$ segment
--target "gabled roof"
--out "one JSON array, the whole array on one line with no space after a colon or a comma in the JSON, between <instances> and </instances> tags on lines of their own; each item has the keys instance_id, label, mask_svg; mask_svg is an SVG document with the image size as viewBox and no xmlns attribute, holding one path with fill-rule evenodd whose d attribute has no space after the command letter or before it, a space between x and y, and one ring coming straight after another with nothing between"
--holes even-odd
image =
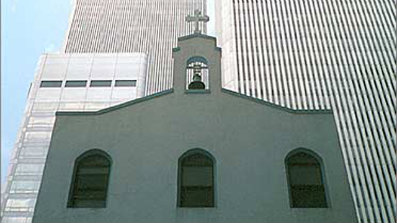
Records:
<instances>
[{"instance_id":1,"label":"gabled roof","mask_svg":"<svg viewBox=\"0 0 397 223\"><path fill-rule=\"evenodd\" d=\"M161 92L150 95L140 98L135 99L110 107L96 111L60 111L56 112L56 116L66 116L89 115L98 115L110 112L136 104L166 95L173 93L173 89L169 89ZM249 100L254 102L260 104L281 110L285 112L297 114L332 114L332 110L302 110L292 109L282 106L269 102L249 96L245 95L227 89L221 88L221 92L237 97Z\"/></svg>"},{"instance_id":2,"label":"gabled roof","mask_svg":"<svg viewBox=\"0 0 397 223\"><path fill-rule=\"evenodd\" d=\"M249 96L236 92L223 88L222 87L221 91L228 94L246 99L261 104L271 107L281 110L291 113L300 114L331 114L333 113L332 110L328 109L308 110L310 109L293 109L275 104L270 102L266 101L256 98Z\"/></svg>"},{"instance_id":3,"label":"gabled roof","mask_svg":"<svg viewBox=\"0 0 397 223\"><path fill-rule=\"evenodd\" d=\"M132 105L146 101L165 95L172 93L173 93L173 89L169 89L157 93L140 98L134 99L117 105L106 108L96 111L60 111L56 112L56 116L64 116L83 115L98 115L110 112L121 109L122 108L128 107Z\"/></svg>"}]
</instances>

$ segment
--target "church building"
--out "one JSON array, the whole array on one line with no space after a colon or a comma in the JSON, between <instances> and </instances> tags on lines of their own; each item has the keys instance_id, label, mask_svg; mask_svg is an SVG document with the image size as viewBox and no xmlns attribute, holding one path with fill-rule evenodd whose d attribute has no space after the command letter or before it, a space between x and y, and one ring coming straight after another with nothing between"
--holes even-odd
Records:
<instances>
[{"instance_id":1,"label":"church building","mask_svg":"<svg viewBox=\"0 0 397 223\"><path fill-rule=\"evenodd\" d=\"M200 222L222 223L321 222L357 222L332 111L292 110L222 88L221 67L221 49L217 47L216 38L197 33L179 38L178 47L173 50L174 65L173 88L119 105L94 112L58 112L33 220L34 223L76 223L127 222L131 223Z\"/></svg>"}]
</instances>

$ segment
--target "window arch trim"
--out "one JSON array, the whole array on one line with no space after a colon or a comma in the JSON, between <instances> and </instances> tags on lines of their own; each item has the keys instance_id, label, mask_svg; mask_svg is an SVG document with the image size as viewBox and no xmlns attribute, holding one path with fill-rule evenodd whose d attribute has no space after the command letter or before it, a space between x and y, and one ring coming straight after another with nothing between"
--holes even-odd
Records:
<instances>
[{"instance_id":1,"label":"window arch trim","mask_svg":"<svg viewBox=\"0 0 397 223\"><path fill-rule=\"evenodd\" d=\"M301 147L292 150L286 155L285 159L285 163L287 163L288 159L293 156L297 154L298 153L302 153L300 152L306 153L314 157L319 163L322 168L323 166L323 161L321 156L320 156L315 152L313 150Z\"/></svg>"},{"instance_id":2,"label":"window arch trim","mask_svg":"<svg viewBox=\"0 0 397 223\"><path fill-rule=\"evenodd\" d=\"M312 150L306 148L300 147L290 151L285 157L284 162L285 166L285 170L287 179L288 195L290 208L298 208L300 207L295 207L293 206L293 202L292 195L290 178L288 164L288 160L295 155L299 153L305 153L311 156L319 163L321 174L321 180L324 188L325 200L325 207L316 207L319 208L331 208L330 196L329 195L325 172L325 168L324 163L322 157Z\"/></svg>"},{"instance_id":3,"label":"window arch trim","mask_svg":"<svg viewBox=\"0 0 397 223\"><path fill-rule=\"evenodd\" d=\"M191 57L187 60L186 65L187 66L192 63L199 62L206 64L208 67L208 61L205 57L201 56L193 56Z\"/></svg>"},{"instance_id":4,"label":"window arch trim","mask_svg":"<svg viewBox=\"0 0 397 223\"><path fill-rule=\"evenodd\" d=\"M107 182L105 194L105 199L104 206L100 208L106 208L107 204L110 180L112 165L113 165L113 161L111 157L108 153L103 150L95 148L96 149L90 149L86 151L81 154L74 160L72 176L71 181L69 188L69 191L67 203L67 208L92 208L90 207L78 207L74 206L73 202L73 198L76 180L77 173L78 169L78 164L83 160L88 157L95 155L99 155L105 158L109 163L109 168Z\"/></svg>"},{"instance_id":5,"label":"window arch trim","mask_svg":"<svg viewBox=\"0 0 397 223\"><path fill-rule=\"evenodd\" d=\"M206 150L199 148L193 148L195 149L190 149L186 151L181 155L180 156L178 160L178 164L181 164L181 161L188 156L192 155L197 153L202 154L209 157L212 161L215 166L216 161L215 157L210 153Z\"/></svg>"},{"instance_id":6,"label":"window arch trim","mask_svg":"<svg viewBox=\"0 0 397 223\"><path fill-rule=\"evenodd\" d=\"M85 158L89 156L96 155L101 155L108 159L109 163L110 161L110 167L112 164L112 159L110 155L106 152L104 150L95 148L96 149L90 149L84 152L78 156L75 160L74 164L78 163L80 161Z\"/></svg>"},{"instance_id":7,"label":"window arch trim","mask_svg":"<svg viewBox=\"0 0 397 223\"><path fill-rule=\"evenodd\" d=\"M216 160L214 156L209 152L206 150L199 148L194 148L186 151L181 155L179 156L178 160L177 181L177 199L176 206L179 208L212 208L216 207L216 187L217 189L216 182ZM209 158L212 162L212 177L213 197L213 206L209 207L187 207L181 206L181 199L182 169L182 161L187 157L196 154L200 154L204 155Z\"/></svg>"}]
</instances>

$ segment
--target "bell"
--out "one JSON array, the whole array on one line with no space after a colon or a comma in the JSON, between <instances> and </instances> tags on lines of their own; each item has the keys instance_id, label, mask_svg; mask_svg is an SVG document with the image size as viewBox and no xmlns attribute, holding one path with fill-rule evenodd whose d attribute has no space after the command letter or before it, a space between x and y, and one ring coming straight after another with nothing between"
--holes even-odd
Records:
<instances>
[{"instance_id":1,"label":"bell","mask_svg":"<svg viewBox=\"0 0 397 223\"><path fill-rule=\"evenodd\" d=\"M193 77L193 81L189 84L188 89L205 89L205 85L201 80L201 76L197 73L195 73Z\"/></svg>"}]
</instances>

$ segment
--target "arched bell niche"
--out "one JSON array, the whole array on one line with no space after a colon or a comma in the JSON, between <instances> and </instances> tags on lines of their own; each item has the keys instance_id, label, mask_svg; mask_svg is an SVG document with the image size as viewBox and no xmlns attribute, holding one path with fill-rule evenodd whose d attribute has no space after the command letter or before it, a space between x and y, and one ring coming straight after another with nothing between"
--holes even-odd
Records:
<instances>
[{"instance_id":1,"label":"arched bell niche","mask_svg":"<svg viewBox=\"0 0 397 223\"><path fill-rule=\"evenodd\" d=\"M199 56L195 56L190 58L187 62L186 73L186 89L189 90L208 90L209 88L209 76L208 61L203 57Z\"/></svg>"}]
</instances>

